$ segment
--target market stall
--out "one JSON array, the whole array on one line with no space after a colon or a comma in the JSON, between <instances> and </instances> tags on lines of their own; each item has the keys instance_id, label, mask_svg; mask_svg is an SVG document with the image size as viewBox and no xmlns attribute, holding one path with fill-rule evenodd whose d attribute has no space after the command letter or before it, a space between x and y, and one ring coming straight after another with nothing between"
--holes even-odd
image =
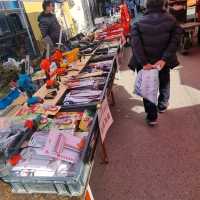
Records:
<instances>
[{"instance_id":1,"label":"market stall","mask_svg":"<svg viewBox=\"0 0 200 200\"><path fill-rule=\"evenodd\" d=\"M49 57L42 60L40 66L46 77L46 83L37 91L33 95L26 95L21 93L17 99L25 95L27 99L13 110L11 109L16 100L10 105L11 112L1 112L0 125L0 136L4 142L1 148L2 153L1 158L1 165L0 169L2 180L11 186L12 192L19 193L43 193L63 195L70 197L76 197L83 200L91 192L88 186L93 164L93 159L98 139L101 138L104 155L104 161L107 161L106 151L103 142L105 138L105 131L101 124L101 120L112 121L109 115L103 116L106 110L110 110L107 102L107 98L111 98L114 103L114 98L112 92L112 87L117 67L117 57L120 47L118 36L108 40L102 38L98 40L98 36L94 41L87 42L82 39L78 38L73 39L74 45L82 44L78 51L72 50L72 52L62 52L59 50ZM42 99L42 103L31 103L38 99ZM20 90L24 83L20 82L22 86L16 90ZM26 94L28 86L25 89ZM102 104L104 110L102 111Z\"/></svg>"}]
</instances>

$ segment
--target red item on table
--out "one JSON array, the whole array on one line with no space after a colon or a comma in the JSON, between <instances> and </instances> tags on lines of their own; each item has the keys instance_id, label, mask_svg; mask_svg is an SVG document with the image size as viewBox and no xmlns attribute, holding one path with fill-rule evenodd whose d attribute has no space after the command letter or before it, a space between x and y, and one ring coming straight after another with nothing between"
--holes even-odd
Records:
<instances>
[{"instance_id":1,"label":"red item on table","mask_svg":"<svg viewBox=\"0 0 200 200\"><path fill-rule=\"evenodd\" d=\"M57 68L56 70L56 74L60 76L65 74L66 72L65 68Z\"/></svg>"},{"instance_id":2,"label":"red item on table","mask_svg":"<svg viewBox=\"0 0 200 200\"><path fill-rule=\"evenodd\" d=\"M26 120L25 123L24 127L25 126L27 128L32 129L34 125L32 120Z\"/></svg>"},{"instance_id":3,"label":"red item on table","mask_svg":"<svg viewBox=\"0 0 200 200\"><path fill-rule=\"evenodd\" d=\"M22 158L20 154L18 154L11 156L11 158L7 161L13 166L15 166Z\"/></svg>"},{"instance_id":4,"label":"red item on table","mask_svg":"<svg viewBox=\"0 0 200 200\"><path fill-rule=\"evenodd\" d=\"M58 50L57 49L51 57L51 60L56 61L60 61L61 60L63 56L62 57L62 52Z\"/></svg>"},{"instance_id":5,"label":"red item on table","mask_svg":"<svg viewBox=\"0 0 200 200\"><path fill-rule=\"evenodd\" d=\"M55 84L55 80L47 80L46 85L46 87L51 87Z\"/></svg>"},{"instance_id":6,"label":"red item on table","mask_svg":"<svg viewBox=\"0 0 200 200\"><path fill-rule=\"evenodd\" d=\"M50 60L47 58L45 59L43 59L40 64L40 68L42 69L46 72L48 72L50 68L51 64Z\"/></svg>"},{"instance_id":7,"label":"red item on table","mask_svg":"<svg viewBox=\"0 0 200 200\"><path fill-rule=\"evenodd\" d=\"M103 31L103 32L107 32L108 34L108 32L117 31L122 31L120 30L124 28L122 27L121 23L115 23L113 24L112 24L106 27Z\"/></svg>"},{"instance_id":8,"label":"red item on table","mask_svg":"<svg viewBox=\"0 0 200 200\"><path fill-rule=\"evenodd\" d=\"M131 17L129 13L128 6L127 7L126 3L122 4L120 6L120 21L122 26L124 30L124 35L126 36L130 33L130 29Z\"/></svg>"}]
</instances>

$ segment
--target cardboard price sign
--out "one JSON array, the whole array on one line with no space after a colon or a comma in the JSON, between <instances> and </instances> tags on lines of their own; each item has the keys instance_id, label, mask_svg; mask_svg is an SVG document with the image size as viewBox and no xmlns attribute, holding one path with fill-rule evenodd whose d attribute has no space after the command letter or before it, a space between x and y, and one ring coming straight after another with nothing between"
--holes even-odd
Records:
<instances>
[{"instance_id":1,"label":"cardboard price sign","mask_svg":"<svg viewBox=\"0 0 200 200\"><path fill-rule=\"evenodd\" d=\"M105 139L108 131L111 126L113 122L112 113L111 115L110 109L109 107L107 98L106 97L101 106L101 107L98 112L98 117L99 127L102 141L103 143Z\"/></svg>"}]
</instances>

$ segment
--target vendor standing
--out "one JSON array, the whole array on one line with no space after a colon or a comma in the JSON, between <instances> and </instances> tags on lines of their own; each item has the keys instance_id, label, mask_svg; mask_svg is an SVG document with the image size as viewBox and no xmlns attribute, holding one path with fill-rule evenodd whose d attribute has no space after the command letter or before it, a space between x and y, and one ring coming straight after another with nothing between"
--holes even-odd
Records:
<instances>
[{"instance_id":1,"label":"vendor standing","mask_svg":"<svg viewBox=\"0 0 200 200\"><path fill-rule=\"evenodd\" d=\"M135 69L138 71L142 69L146 70L150 70L158 67L158 65L160 69L159 76L159 89L158 106L154 104L146 99L143 99L145 111L147 115L146 119L149 125L153 125L157 124L158 112L163 113L165 112L169 104L170 92L170 68L175 68L178 64L176 53L178 48L182 30L177 24L175 18L166 12L164 8L165 4L165 0L146 0L145 5L146 9L146 13L144 15L139 21L134 23L132 30L132 39L133 57L129 66L133 69Z\"/></svg>"},{"instance_id":2,"label":"vendor standing","mask_svg":"<svg viewBox=\"0 0 200 200\"><path fill-rule=\"evenodd\" d=\"M43 38L47 38L49 37L53 43L54 47L55 47L58 42L59 44L59 39L61 28L61 27L54 13L55 7L55 5L53 1L49 0L44 0L43 5L42 3L43 11L44 12L41 12L38 18L39 25L42 35ZM66 34L63 33L62 36L62 43L65 44L67 43L67 38Z\"/></svg>"}]
</instances>

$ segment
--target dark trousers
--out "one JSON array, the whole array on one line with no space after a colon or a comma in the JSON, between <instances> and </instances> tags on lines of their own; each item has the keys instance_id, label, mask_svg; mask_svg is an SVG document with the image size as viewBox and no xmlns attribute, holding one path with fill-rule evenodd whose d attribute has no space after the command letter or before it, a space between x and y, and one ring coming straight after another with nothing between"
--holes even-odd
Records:
<instances>
[{"instance_id":1,"label":"dark trousers","mask_svg":"<svg viewBox=\"0 0 200 200\"><path fill-rule=\"evenodd\" d=\"M158 108L163 109L167 107L168 106L168 102L170 97L170 69L166 67L167 68L165 68L159 72L159 92L158 102L158 106L152 103L146 99L143 99L145 111L147 114L147 119L152 120L152 121L157 119L158 115Z\"/></svg>"},{"instance_id":2,"label":"dark trousers","mask_svg":"<svg viewBox=\"0 0 200 200\"><path fill-rule=\"evenodd\" d=\"M200 26L198 29L198 43L200 46Z\"/></svg>"}]
</instances>

